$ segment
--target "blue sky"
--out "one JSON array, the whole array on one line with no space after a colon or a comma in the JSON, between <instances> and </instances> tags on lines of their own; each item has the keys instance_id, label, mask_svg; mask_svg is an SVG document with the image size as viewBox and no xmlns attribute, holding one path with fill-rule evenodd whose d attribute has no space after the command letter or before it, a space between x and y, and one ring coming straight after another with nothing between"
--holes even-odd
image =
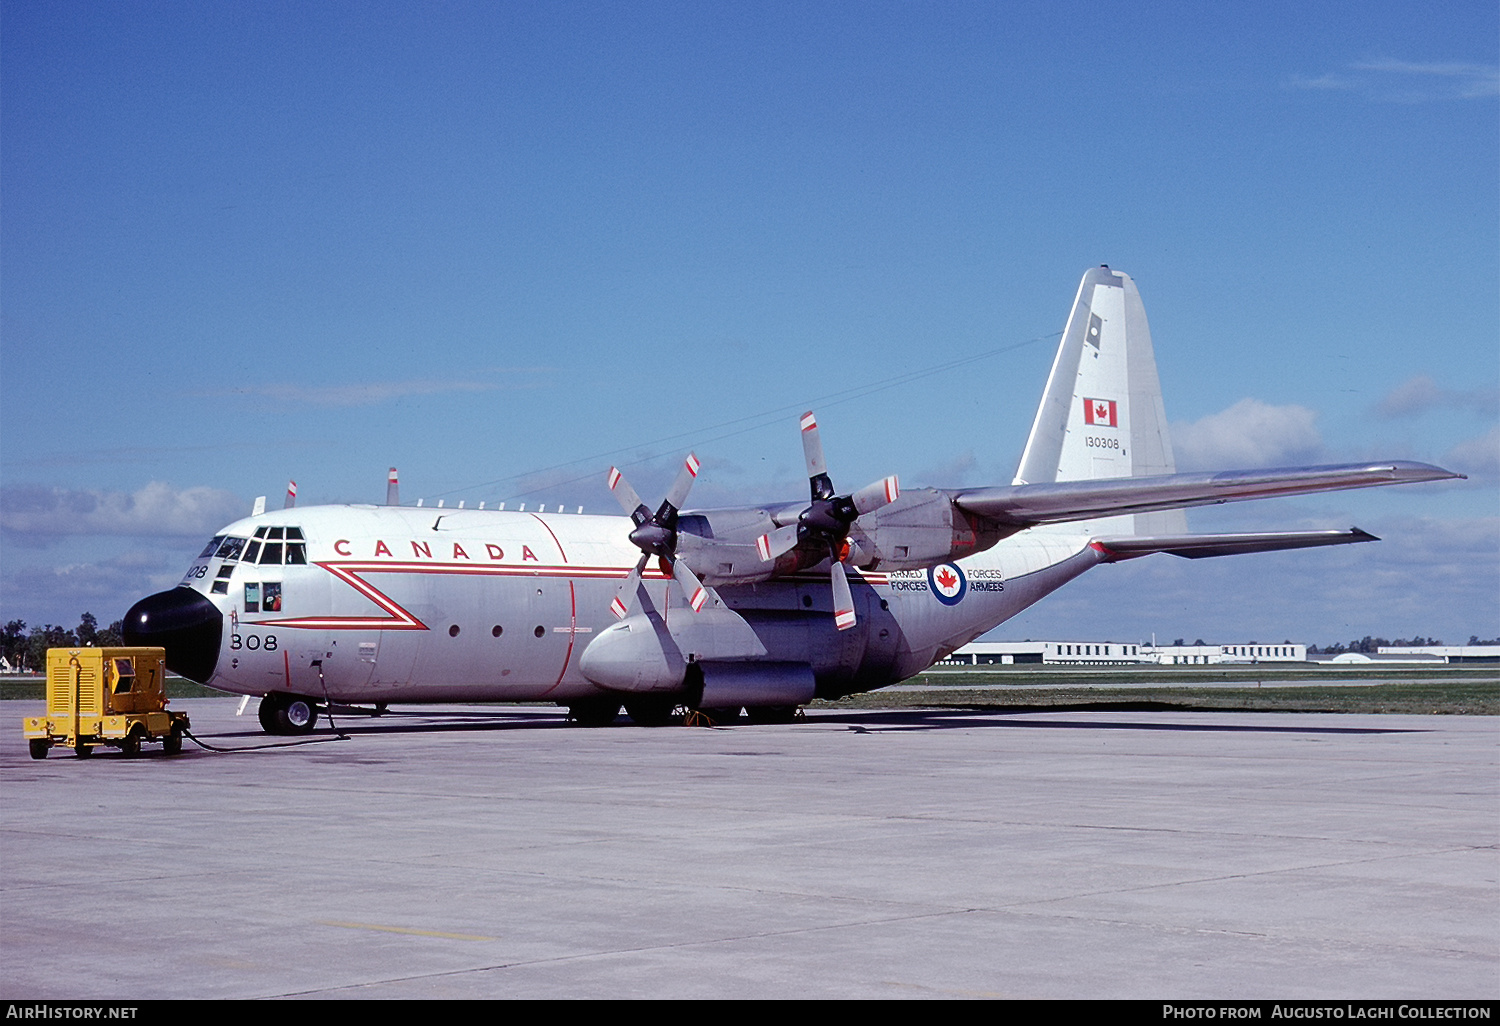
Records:
<instances>
[{"instance_id":1,"label":"blue sky","mask_svg":"<svg viewBox=\"0 0 1500 1026\"><path fill-rule=\"evenodd\" d=\"M1371 634L1500 635L1500 133L1497 116L1500 15L1493 4L1367 4L1354 19L1347 4L753 4L92 4L7 0L0 21L0 618L73 624L85 608L109 622L141 594L172 584L212 530L296 478L302 503L380 500L387 466L400 467L405 499L563 503L613 513L603 472L619 461L642 493L660 494L689 445L704 459L695 504L801 497L805 488L795 415L816 407L835 483L850 488L895 471L906 486L1009 482L1081 272L1102 262L1132 274L1146 302L1181 466L1223 467L1410 457L1469 473L1465 483L1350 493L1192 513L1196 529L1362 526L1387 540L1343 551L1190 562L1160 557L1096 571L1002 628L996 636L1332 641Z\"/></svg>"}]
</instances>

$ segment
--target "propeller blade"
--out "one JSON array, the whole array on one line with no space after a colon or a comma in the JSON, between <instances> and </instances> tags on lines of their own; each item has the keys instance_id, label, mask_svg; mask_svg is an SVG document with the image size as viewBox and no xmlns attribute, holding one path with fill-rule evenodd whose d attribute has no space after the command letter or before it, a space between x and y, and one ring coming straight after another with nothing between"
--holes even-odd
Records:
<instances>
[{"instance_id":1,"label":"propeller blade","mask_svg":"<svg viewBox=\"0 0 1500 1026\"><path fill-rule=\"evenodd\" d=\"M797 541L798 529L796 524L791 524L764 535L757 539L757 550L762 561L768 562L777 558L794 547Z\"/></svg>"},{"instance_id":2,"label":"propeller blade","mask_svg":"<svg viewBox=\"0 0 1500 1026\"><path fill-rule=\"evenodd\" d=\"M610 605L611 612L619 619L624 619L635 600L641 577L642 572L649 559L649 554L644 554L622 583Z\"/></svg>"},{"instance_id":3,"label":"propeller blade","mask_svg":"<svg viewBox=\"0 0 1500 1026\"><path fill-rule=\"evenodd\" d=\"M649 518L649 509L644 517L637 517L638 512L646 509L638 495L625 479L619 468L611 467L608 476L608 485L626 514L632 517L638 524Z\"/></svg>"},{"instance_id":4,"label":"propeller blade","mask_svg":"<svg viewBox=\"0 0 1500 1026\"><path fill-rule=\"evenodd\" d=\"M884 506L896 500L900 495L897 475L891 475L856 492L851 496L851 500L858 513L864 514Z\"/></svg>"},{"instance_id":5,"label":"propeller blade","mask_svg":"<svg viewBox=\"0 0 1500 1026\"><path fill-rule=\"evenodd\" d=\"M808 411L801 416L801 429L804 452L809 478L814 479L827 473L817 422L812 411Z\"/></svg>"},{"instance_id":6,"label":"propeller blade","mask_svg":"<svg viewBox=\"0 0 1500 1026\"><path fill-rule=\"evenodd\" d=\"M673 512L680 510L697 475L700 465L699 461L693 453L689 453L673 485L664 502L664 506L670 506Z\"/></svg>"},{"instance_id":7,"label":"propeller blade","mask_svg":"<svg viewBox=\"0 0 1500 1026\"><path fill-rule=\"evenodd\" d=\"M696 576L682 559L674 559L671 568L673 578L681 587L688 600L689 605L695 613L700 611L709 599L709 594Z\"/></svg>"},{"instance_id":8,"label":"propeller blade","mask_svg":"<svg viewBox=\"0 0 1500 1026\"><path fill-rule=\"evenodd\" d=\"M835 624L837 629L841 631L849 629L856 625L856 617L852 595L845 568L842 562L836 560L831 563L831 582L833 591Z\"/></svg>"}]
</instances>

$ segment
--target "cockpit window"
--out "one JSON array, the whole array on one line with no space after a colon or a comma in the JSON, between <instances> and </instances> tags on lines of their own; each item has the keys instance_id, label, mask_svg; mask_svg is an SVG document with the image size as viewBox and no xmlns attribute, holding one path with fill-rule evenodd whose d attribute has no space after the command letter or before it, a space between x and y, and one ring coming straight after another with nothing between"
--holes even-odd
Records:
<instances>
[{"instance_id":1,"label":"cockpit window","mask_svg":"<svg viewBox=\"0 0 1500 1026\"><path fill-rule=\"evenodd\" d=\"M231 561L238 560L248 539L232 537L225 537L220 545L216 553L218 557Z\"/></svg>"},{"instance_id":2,"label":"cockpit window","mask_svg":"<svg viewBox=\"0 0 1500 1026\"><path fill-rule=\"evenodd\" d=\"M245 562L255 562L261 565L279 565L284 562L289 565L307 565L306 546L302 530L297 527L276 527L262 526L255 531L255 539L250 542L245 554Z\"/></svg>"},{"instance_id":3,"label":"cockpit window","mask_svg":"<svg viewBox=\"0 0 1500 1026\"><path fill-rule=\"evenodd\" d=\"M215 536L200 554L199 559L209 558L215 554L225 538L225 536Z\"/></svg>"}]
</instances>

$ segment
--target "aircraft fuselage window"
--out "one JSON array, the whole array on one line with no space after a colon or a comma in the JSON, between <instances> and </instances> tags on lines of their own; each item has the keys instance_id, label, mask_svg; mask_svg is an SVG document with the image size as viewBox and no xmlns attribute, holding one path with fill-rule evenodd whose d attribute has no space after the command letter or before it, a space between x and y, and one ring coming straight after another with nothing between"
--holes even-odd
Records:
<instances>
[{"instance_id":1,"label":"aircraft fuselage window","mask_svg":"<svg viewBox=\"0 0 1500 1026\"><path fill-rule=\"evenodd\" d=\"M250 613L255 612L259 612L260 594L260 587L259 583L248 583L245 585L244 606L245 612Z\"/></svg>"},{"instance_id":2,"label":"aircraft fuselage window","mask_svg":"<svg viewBox=\"0 0 1500 1026\"><path fill-rule=\"evenodd\" d=\"M279 612L282 608L282 586L280 582L266 582L262 584L263 593L261 612Z\"/></svg>"}]
</instances>

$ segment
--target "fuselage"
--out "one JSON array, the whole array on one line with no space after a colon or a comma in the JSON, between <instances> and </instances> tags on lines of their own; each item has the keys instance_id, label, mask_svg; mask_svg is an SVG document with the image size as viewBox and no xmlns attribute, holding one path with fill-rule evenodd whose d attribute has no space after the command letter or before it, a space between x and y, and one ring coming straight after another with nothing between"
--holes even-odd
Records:
<instances>
[{"instance_id":1,"label":"fuselage","mask_svg":"<svg viewBox=\"0 0 1500 1026\"><path fill-rule=\"evenodd\" d=\"M177 589L143 600L128 618L138 643L154 643L142 624L160 623L173 669L218 689L250 696L280 692L342 702L521 701L575 702L612 693L587 675L584 652L614 621L610 601L639 557L624 517L389 506L323 506L267 512L225 526L193 563ZM922 570L849 574L859 621L854 630L836 630L826 569L718 590L723 603L752 627L770 660L811 665L820 696L830 697L877 688L909 677L1104 559L1085 537L1034 532L1008 539L985 553ZM676 584L651 565L641 583L668 626L695 616ZM173 615L194 623L167 628L167 613L142 614L174 602Z\"/></svg>"}]
</instances>

